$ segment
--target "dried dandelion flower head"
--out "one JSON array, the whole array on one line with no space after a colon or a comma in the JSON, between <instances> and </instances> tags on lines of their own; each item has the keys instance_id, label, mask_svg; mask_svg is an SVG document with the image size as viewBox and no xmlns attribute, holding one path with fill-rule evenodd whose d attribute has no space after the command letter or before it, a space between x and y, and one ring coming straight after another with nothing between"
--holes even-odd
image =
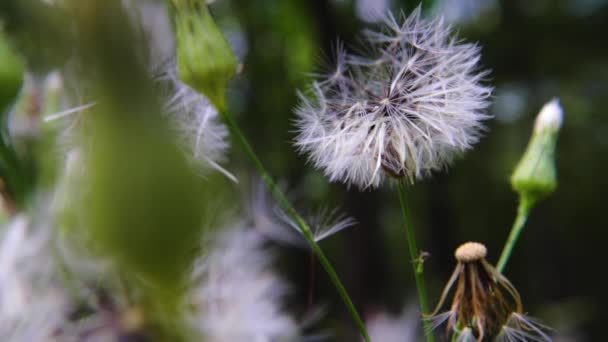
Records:
<instances>
[{"instance_id":1,"label":"dried dandelion flower head","mask_svg":"<svg viewBox=\"0 0 608 342\"><path fill-rule=\"evenodd\" d=\"M483 126L481 121L488 118L484 111L488 105L491 88L480 83L488 72L478 70L480 48L474 44L463 43L452 36L450 28L445 26L442 19L422 20L419 7L399 24L390 13L384 17L385 30L365 32L368 53L365 57L347 53L338 45L335 69L320 76L312 85L308 95L300 94L302 104L296 110L297 137L295 143L300 151L309 155L309 159L333 181L340 181L363 188L379 186L386 174L398 177L407 177L411 182L448 165L455 156L462 153L478 141Z\"/></svg>"},{"instance_id":2,"label":"dried dandelion flower head","mask_svg":"<svg viewBox=\"0 0 608 342\"><path fill-rule=\"evenodd\" d=\"M454 335L458 341L551 341L550 337L543 331L545 327L524 315L520 295L510 281L485 260L487 249L483 244L475 242L467 242L456 249L455 254L458 263L442 294L435 310L429 317L435 329L446 322L448 332ZM439 313L448 295L455 286L451 307L447 312Z\"/></svg>"}]
</instances>

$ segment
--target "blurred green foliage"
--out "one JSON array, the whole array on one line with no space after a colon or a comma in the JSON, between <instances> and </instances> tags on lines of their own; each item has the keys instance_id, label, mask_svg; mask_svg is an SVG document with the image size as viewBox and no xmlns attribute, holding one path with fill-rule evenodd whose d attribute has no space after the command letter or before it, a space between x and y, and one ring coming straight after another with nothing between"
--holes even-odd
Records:
<instances>
[{"instance_id":1,"label":"blurred green foliage","mask_svg":"<svg viewBox=\"0 0 608 342\"><path fill-rule=\"evenodd\" d=\"M22 61L16 54L11 47L3 30L0 30L0 61L3 61L0 64L0 110L4 111L8 104L12 103L20 88L23 76L23 66Z\"/></svg>"}]
</instances>

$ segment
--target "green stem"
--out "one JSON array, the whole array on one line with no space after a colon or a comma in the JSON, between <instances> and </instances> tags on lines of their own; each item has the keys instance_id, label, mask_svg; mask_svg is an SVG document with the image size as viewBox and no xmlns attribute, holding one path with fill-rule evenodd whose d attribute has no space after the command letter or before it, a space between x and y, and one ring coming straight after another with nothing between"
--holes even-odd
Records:
<instances>
[{"instance_id":1,"label":"green stem","mask_svg":"<svg viewBox=\"0 0 608 342\"><path fill-rule=\"evenodd\" d=\"M509 235L502 252L498 262L496 268L498 272L502 273L509 259L513 249L524 227L528 217L530 211L533 206L534 202L526 196L522 195L519 202L517 214L516 218Z\"/></svg>"},{"instance_id":2,"label":"green stem","mask_svg":"<svg viewBox=\"0 0 608 342\"><path fill-rule=\"evenodd\" d=\"M423 261L417 246L415 235L410 219L411 215L407 199L405 179L404 180L399 181L399 197L403 220L408 246L409 253L413 268L416 286L421 310L423 314L429 313L429 310L423 273ZM434 338L432 328L430 323L428 320L424 320L424 330L427 342L433 342Z\"/></svg>"},{"instance_id":3,"label":"green stem","mask_svg":"<svg viewBox=\"0 0 608 342\"><path fill-rule=\"evenodd\" d=\"M292 219L299 228L331 280L337 290L364 339L369 342L370 339L365 327L353 303L333 267L318 244L316 242L310 228L301 216L297 212L290 203L286 197L273 180L257 156L236 122L230 114L226 112L222 112L222 117L233 135L251 160L267 188L272 194L286 214Z\"/></svg>"}]
</instances>

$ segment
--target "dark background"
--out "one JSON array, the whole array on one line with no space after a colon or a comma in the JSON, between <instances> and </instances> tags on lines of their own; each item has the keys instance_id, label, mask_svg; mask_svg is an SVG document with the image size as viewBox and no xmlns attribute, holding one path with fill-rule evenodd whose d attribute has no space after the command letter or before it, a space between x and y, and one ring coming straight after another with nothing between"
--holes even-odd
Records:
<instances>
[{"instance_id":1,"label":"dark background","mask_svg":"<svg viewBox=\"0 0 608 342\"><path fill-rule=\"evenodd\" d=\"M453 250L463 241L476 240L487 244L489 262L496 262L514 218L517 198L508 181L510 174L528 141L536 114L543 104L558 96L566 114L557 149L558 190L532 210L528 224L505 272L521 293L526 311L556 329L560 341L599 341L605 335L606 305L608 299L604 250L607 242L605 193L608 189L608 120L605 111L608 106L608 1L520 1L450 1L451 7L444 10L448 19L455 16L454 8L467 8L465 18L452 23L462 38L482 45L482 65L492 71L489 83L496 88L487 134L477 146L447 171L416 183L410 194L416 232L422 249L432 254L425 264L431 302L435 302L454 265ZM306 206L339 206L360 223L323 243L358 306L365 315L381 309L397 313L415 294L404 234L401 229L396 187L384 186L381 190L360 192L340 184L329 184L320 172L307 165L305 156L297 155L290 142L293 138L293 109L297 102L295 89L303 89L310 80L306 75L325 61L338 37L349 46L357 46L359 29L371 25L358 18L355 1L303 0L266 0L221 2L213 7L222 25L229 27L238 23L246 45L243 72L234 83L229 98L247 134L272 173L291 186ZM345 311L322 270L316 268L315 303L329 303L329 317L341 317L348 322ZM301 295L308 291L309 270L307 255L285 248L283 252L293 257L284 263ZM393 1L394 10L414 8L417 4L411 1ZM425 15L440 12L441 4L425 3ZM231 158L236 165L245 158L235 149Z\"/></svg>"}]
</instances>

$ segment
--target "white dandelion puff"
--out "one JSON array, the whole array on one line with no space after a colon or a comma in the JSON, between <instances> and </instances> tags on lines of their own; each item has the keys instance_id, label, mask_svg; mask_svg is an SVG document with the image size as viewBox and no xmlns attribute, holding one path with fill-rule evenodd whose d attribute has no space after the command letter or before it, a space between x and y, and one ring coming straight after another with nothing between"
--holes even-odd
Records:
<instances>
[{"instance_id":1,"label":"white dandelion puff","mask_svg":"<svg viewBox=\"0 0 608 342\"><path fill-rule=\"evenodd\" d=\"M233 341L271 341L294 338L297 334L297 323L282 310L280 301L288 288L271 269L272 257L263 248L264 241L255 230L247 231L241 225L228 230L222 231L212 243L211 250L196 263L193 273L193 284L191 295L194 311L190 320L192 324L205 340L214 342Z\"/></svg>"},{"instance_id":2,"label":"white dandelion puff","mask_svg":"<svg viewBox=\"0 0 608 342\"><path fill-rule=\"evenodd\" d=\"M300 94L301 104L296 111L297 136L294 142L300 152L308 154L309 159L333 181L340 181L363 188L379 186L387 174L398 177L406 177L411 181L443 168L478 141L483 127L482 121L488 118L484 112L489 103L491 88L480 83L489 72L477 70L481 49L475 44L462 43L452 36L450 28L445 26L441 19L422 20L419 7L401 24L389 13L384 19L385 30L365 32L368 56L347 54L341 47L337 50L336 65L333 71L320 76L312 85L308 93Z\"/></svg>"}]
</instances>

